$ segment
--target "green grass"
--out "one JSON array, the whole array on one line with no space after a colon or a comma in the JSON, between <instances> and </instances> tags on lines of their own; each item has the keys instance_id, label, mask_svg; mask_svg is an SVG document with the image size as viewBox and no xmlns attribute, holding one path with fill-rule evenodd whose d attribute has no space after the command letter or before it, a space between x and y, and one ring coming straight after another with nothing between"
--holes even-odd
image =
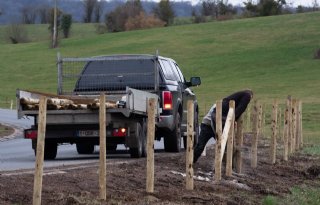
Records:
<instances>
[{"instance_id":1,"label":"green grass","mask_svg":"<svg viewBox=\"0 0 320 205\"><path fill-rule=\"evenodd\" d=\"M2 43L0 51L1 58L0 63L0 102L4 99L14 99L16 88L31 89L56 93L57 76L55 60L57 52L61 52L62 56L89 56L124 53L154 53L158 49L161 55L171 57L176 60L182 69L187 79L193 76L200 76L202 80L202 85L193 89L197 93L200 107L200 115L202 116L212 103L230 93L245 88L253 88L256 97L270 104L273 98L284 99L289 95L303 100L303 118L305 137L310 138L320 144L319 133L320 116L318 110L320 103L320 79L320 60L313 59L314 52L320 48L319 36L320 32L320 12L255 18L167 27L163 28L97 35L95 34L93 25L74 24L72 28L72 38L61 41L58 49L49 49L47 25L29 26L29 33L33 40L31 43L14 45ZM0 27L0 36L4 31L5 27Z\"/></svg>"},{"instance_id":2,"label":"green grass","mask_svg":"<svg viewBox=\"0 0 320 205\"><path fill-rule=\"evenodd\" d=\"M278 204L281 204L300 205L316 205L320 204L320 188L313 188L302 186L300 187L295 187L291 189L291 195L289 195Z\"/></svg>"}]
</instances>

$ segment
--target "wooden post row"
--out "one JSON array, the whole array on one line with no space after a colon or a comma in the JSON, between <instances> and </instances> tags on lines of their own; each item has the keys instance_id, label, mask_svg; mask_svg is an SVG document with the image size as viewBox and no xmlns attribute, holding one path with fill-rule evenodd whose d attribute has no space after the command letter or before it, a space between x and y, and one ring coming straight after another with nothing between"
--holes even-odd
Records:
<instances>
[{"instance_id":1,"label":"wooden post row","mask_svg":"<svg viewBox=\"0 0 320 205\"><path fill-rule=\"evenodd\" d=\"M277 114L278 108L278 104L277 100L274 100L273 104L272 117L272 125L271 130L272 128L271 146L271 163L274 164L275 164L276 160L276 156L277 138L277 122L278 112Z\"/></svg>"},{"instance_id":2,"label":"wooden post row","mask_svg":"<svg viewBox=\"0 0 320 205\"><path fill-rule=\"evenodd\" d=\"M41 203L42 184L43 174L43 169L44 151L45 139L46 127L46 123L47 103L47 99L45 96L41 96L39 106L38 133L37 142L36 155L35 172L34 179L33 200L33 205L40 205Z\"/></svg>"},{"instance_id":3,"label":"wooden post row","mask_svg":"<svg viewBox=\"0 0 320 205\"><path fill-rule=\"evenodd\" d=\"M187 142L186 161L186 189L189 190L193 190L194 188L194 183L193 178L194 174L193 165L193 151L194 131L194 104L192 100L189 100L187 104L187 110L188 108L187 117Z\"/></svg>"},{"instance_id":4,"label":"wooden post row","mask_svg":"<svg viewBox=\"0 0 320 205\"><path fill-rule=\"evenodd\" d=\"M150 98L148 102L148 112L147 110L148 116L147 135L147 169L146 188L146 192L149 193L153 193L154 191L154 148L155 128L155 115L156 101L154 98Z\"/></svg>"},{"instance_id":5,"label":"wooden post row","mask_svg":"<svg viewBox=\"0 0 320 205\"><path fill-rule=\"evenodd\" d=\"M100 156L99 175L99 185L100 195L100 199L105 200L106 200L106 102L106 97L104 93L100 95L100 99L99 118L99 125L100 129L99 133L100 137Z\"/></svg>"}]
</instances>

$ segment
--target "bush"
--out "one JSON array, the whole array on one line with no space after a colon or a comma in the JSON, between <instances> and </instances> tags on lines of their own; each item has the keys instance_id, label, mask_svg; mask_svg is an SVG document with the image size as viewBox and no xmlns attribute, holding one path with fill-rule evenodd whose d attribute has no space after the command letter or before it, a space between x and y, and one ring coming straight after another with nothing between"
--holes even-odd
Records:
<instances>
[{"instance_id":1,"label":"bush","mask_svg":"<svg viewBox=\"0 0 320 205\"><path fill-rule=\"evenodd\" d=\"M107 26L106 25L97 23L98 24L93 25L95 26L95 30L97 34L103 34L107 32L108 30Z\"/></svg>"},{"instance_id":2,"label":"bush","mask_svg":"<svg viewBox=\"0 0 320 205\"><path fill-rule=\"evenodd\" d=\"M29 42L28 38L28 34L26 29L25 29L24 25L20 24L10 24L12 25L8 25L6 29L5 36L6 41L12 43L12 44L23 43Z\"/></svg>"},{"instance_id":3,"label":"bush","mask_svg":"<svg viewBox=\"0 0 320 205\"><path fill-rule=\"evenodd\" d=\"M63 14L61 20L61 28L63 32L64 36L64 38L68 38L69 36L70 30L72 23L72 15L68 14Z\"/></svg>"},{"instance_id":4,"label":"bush","mask_svg":"<svg viewBox=\"0 0 320 205\"><path fill-rule=\"evenodd\" d=\"M165 24L166 23L157 18L153 16L146 16L143 12L139 12L141 13L137 16L128 18L127 22L125 24L125 30L130 31L128 30L133 30L149 28L159 27L163 27Z\"/></svg>"}]
</instances>

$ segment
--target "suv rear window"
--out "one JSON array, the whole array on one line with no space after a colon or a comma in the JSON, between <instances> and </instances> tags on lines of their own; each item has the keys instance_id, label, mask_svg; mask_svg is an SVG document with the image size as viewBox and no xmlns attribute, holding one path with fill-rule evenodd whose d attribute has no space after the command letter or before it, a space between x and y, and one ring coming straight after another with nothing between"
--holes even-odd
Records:
<instances>
[{"instance_id":1,"label":"suv rear window","mask_svg":"<svg viewBox=\"0 0 320 205\"><path fill-rule=\"evenodd\" d=\"M154 89L155 83L155 73L154 75L155 66L154 61L149 59L147 60L133 60L132 59L128 60L91 61L86 64L82 71L79 78L76 83L74 91L76 92L87 91L121 90L125 90L126 86L138 89Z\"/></svg>"}]
</instances>

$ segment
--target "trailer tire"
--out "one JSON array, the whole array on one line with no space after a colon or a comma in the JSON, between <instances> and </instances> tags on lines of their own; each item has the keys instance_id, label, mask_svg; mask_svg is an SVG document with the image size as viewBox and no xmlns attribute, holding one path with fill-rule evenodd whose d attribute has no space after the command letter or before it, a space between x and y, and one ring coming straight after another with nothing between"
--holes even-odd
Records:
<instances>
[{"instance_id":1,"label":"trailer tire","mask_svg":"<svg viewBox=\"0 0 320 205\"><path fill-rule=\"evenodd\" d=\"M82 143L76 143L76 147L78 154L92 154L94 151L94 144Z\"/></svg>"},{"instance_id":2,"label":"trailer tire","mask_svg":"<svg viewBox=\"0 0 320 205\"><path fill-rule=\"evenodd\" d=\"M168 131L164 134L166 134L164 138L164 147L166 152L180 152L181 148L181 125L180 114L179 111L176 115L175 120L175 127L173 131Z\"/></svg>"},{"instance_id":3,"label":"trailer tire","mask_svg":"<svg viewBox=\"0 0 320 205\"><path fill-rule=\"evenodd\" d=\"M145 141L146 136L145 132L143 127L145 127L139 123L137 125L137 134L138 132L137 141L138 139L137 145L138 143L137 147L131 147L129 151L130 151L130 154L131 158L139 158L144 157L144 155L146 152L146 139Z\"/></svg>"},{"instance_id":4,"label":"trailer tire","mask_svg":"<svg viewBox=\"0 0 320 205\"><path fill-rule=\"evenodd\" d=\"M44 160L52 160L56 158L57 152L57 148L58 146L56 142L51 142L46 140L45 142L44 149ZM37 151L37 147L36 149L37 145L36 147L37 141L35 140L32 141L34 148L34 153L36 157Z\"/></svg>"}]
</instances>

